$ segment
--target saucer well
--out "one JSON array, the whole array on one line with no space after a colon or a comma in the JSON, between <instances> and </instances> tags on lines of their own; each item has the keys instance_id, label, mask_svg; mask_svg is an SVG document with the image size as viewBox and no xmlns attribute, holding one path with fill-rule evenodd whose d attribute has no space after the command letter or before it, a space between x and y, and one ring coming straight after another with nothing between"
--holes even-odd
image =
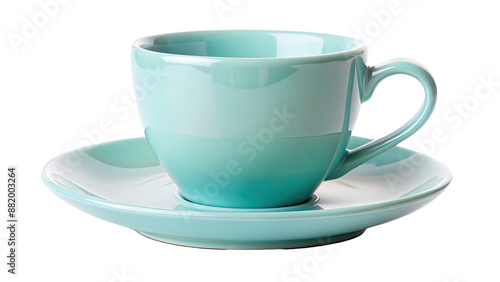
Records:
<instances>
[{"instance_id":1,"label":"saucer well","mask_svg":"<svg viewBox=\"0 0 500 282\"><path fill-rule=\"evenodd\" d=\"M104 143L65 153L51 160L43 169L42 180L59 197L71 205L87 213L102 219L134 230L147 237L163 242L194 247L232 249L294 248L327 244L347 240L361 235L365 229L402 217L422 207L437 197L451 181L451 173L444 165L431 158L417 152L398 147L393 148L360 166L341 178L323 182L310 200L298 206L255 210L209 207L189 202L179 194L178 189L156 159L144 137ZM351 148L367 143L370 139L352 136L349 144Z\"/></svg>"}]
</instances>

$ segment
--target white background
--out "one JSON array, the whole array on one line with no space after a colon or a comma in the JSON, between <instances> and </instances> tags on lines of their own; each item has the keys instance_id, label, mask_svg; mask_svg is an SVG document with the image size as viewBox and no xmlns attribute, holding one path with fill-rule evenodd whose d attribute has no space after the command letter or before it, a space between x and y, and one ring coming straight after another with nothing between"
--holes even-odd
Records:
<instances>
[{"instance_id":1,"label":"white background","mask_svg":"<svg viewBox=\"0 0 500 282\"><path fill-rule=\"evenodd\" d=\"M0 4L1 150L1 169L6 174L7 165L16 165L19 173L19 231L18 276L8 275L2 258L0 281L187 281L204 280L241 281L283 281L283 274L313 257L315 248L290 250L238 251L215 251L174 246L149 240L128 229L92 217L64 203L45 187L40 178L42 166L54 156L84 144L142 136L142 129L135 107L124 102L132 97L129 53L132 41L142 36L178 31L216 29L276 29L321 32L357 37L363 32L369 49L368 63L374 65L396 57L406 57L420 62L432 72L438 85L438 104L429 122L401 146L425 152L450 167L454 175L452 183L442 195L426 207L404 218L370 229L359 238L323 248L331 250L329 257L306 275L301 281L434 281L438 282L499 281L500 245L499 241L500 189L498 178L500 103L499 12L493 1L456 1L318 1L211 0L199 1L69 1L51 7L49 17L40 4L49 0L4 1ZM405 122L418 108L423 96L421 85L409 78L397 75L381 83L371 100L364 104L354 135L375 138L384 135ZM98 129L101 121L110 119L114 129L91 140L85 135ZM0 255L5 259L7 231L4 227L0 231ZM6 192L1 192L0 216L6 219ZM232 8L222 13L215 11L213 3L228 3ZM22 33L27 21L38 25L26 37ZM112 112L112 105L127 106L128 112ZM481 78L493 81L491 89L481 86ZM477 98L477 88L486 97ZM10 42L15 36L17 44Z\"/></svg>"}]
</instances>

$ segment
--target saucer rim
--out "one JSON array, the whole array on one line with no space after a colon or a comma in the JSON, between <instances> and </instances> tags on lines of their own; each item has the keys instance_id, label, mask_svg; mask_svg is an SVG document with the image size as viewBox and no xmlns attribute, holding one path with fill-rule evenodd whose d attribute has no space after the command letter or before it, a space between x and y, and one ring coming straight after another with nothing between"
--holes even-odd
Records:
<instances>
[{"instance_id":1,"label":"saucer rim","mask_svg":"<svg viewBox=\"0 0 500 282\"><path fill-rule=\"evenodd\" d=\"M292 213L294 219L301 219L327 217L347 216L392 209L412 204L416 204L437 197L450 183L452 179L451 171L445 165L431 157L421 153L402 147L398 146L388 150L385 154L389 153L391 150L398 149L418 154L422 157L438 164L441 168L438 173L442 178L440 182L433 185L433 187L421 192L400 198L368 204L322 210L273 211L265 212L228 212L206 211L177 210L154 207L141 206L122 203L78 193L67 189L51 180L47 173L48 166L57 159L75 151L75 150L66 152L55 157L46 163L42 170L41 177L44 184L54 193L59 196L64 196L82 202L89 203L93 205L126 211L130 211L139 212L147 214L159 214L163 216L176 218L181 217L190 216L203 218L207 217L221 219L269 220L284 219L289 219ZM116 140L97 144L79 149L84 150L100 145L135 139L146 139L143 137ZM367 138L355 136L350 136L353 138L371 140Z\"/></svg>"}]
</instances>

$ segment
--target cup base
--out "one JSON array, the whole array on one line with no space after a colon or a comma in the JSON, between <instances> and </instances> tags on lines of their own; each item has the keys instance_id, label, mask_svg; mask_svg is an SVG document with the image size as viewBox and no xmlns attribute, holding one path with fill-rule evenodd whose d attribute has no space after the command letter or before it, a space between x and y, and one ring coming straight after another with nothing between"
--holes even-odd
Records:
<instances>
[{"instance_id":1,"label":"cup base","mask_svg":"<svg viewBox=\"0 0 500 282\"><path fill-rule=\"evenodd\" d=\"M319 202L319 198L315 193L307 200L303 203L289 206L282 207L268 208L233 208L210 206L192 202L183 197L181 193L178 191L173 193L173 195L176 200L181 206L183 208L189 210L211 212L232 212L230 213L239 212L277 212L294 211L315 210L322 209L316 204Z\"/></svg>"}]
</instances>

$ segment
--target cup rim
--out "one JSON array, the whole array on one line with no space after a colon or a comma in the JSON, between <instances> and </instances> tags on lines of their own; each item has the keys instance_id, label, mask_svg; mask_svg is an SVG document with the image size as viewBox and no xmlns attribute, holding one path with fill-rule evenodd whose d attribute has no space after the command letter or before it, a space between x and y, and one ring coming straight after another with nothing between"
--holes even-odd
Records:
<instances>
[{"instance_id":1,"label":"cup rim","mask_svg":"<svg viewBox=\"0 0 500 282\"><path fill-rule=\"evenodd\" d=\"M133 42L132 47L143 52L164 56L175 57L180 57L190 59L198 59L202 60L206 59L210 60L239 61L253 61L257 60L272 61L281 61L311 59L333 59L337 58L346 59L366 53L366 44L360 40L350 37L324 33L301 31L279 30L270 30L234 29L235 30L228 29L226 30L200 30L165 33L148 36L137 39ZM154 41L157 39L172 35L193 34L227 33L227 32L250 33L284 33L300 35L312 35L320 37L334 37L339 38L345 41L349 41L353 43L353 48L340 51L321 54L295 56L273 57L230 57L195 55L189 55L156 51L143 48L142 46L147 44L154 45Z\"/></svg>"}]
</instances>

